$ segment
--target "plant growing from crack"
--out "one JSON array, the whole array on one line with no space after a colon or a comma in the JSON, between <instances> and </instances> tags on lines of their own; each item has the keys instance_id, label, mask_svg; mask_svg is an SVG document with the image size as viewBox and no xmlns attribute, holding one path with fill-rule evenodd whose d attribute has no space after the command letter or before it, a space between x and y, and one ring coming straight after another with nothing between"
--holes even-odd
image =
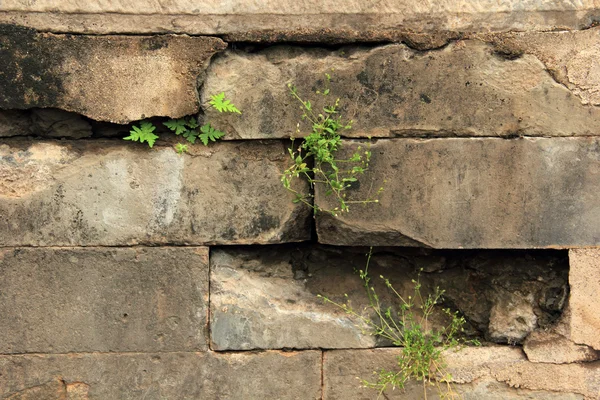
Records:
<instances>
[{"instance_id":1,"label":"plant growing from crack","mask_svg":"<svg viewBox=\"0 0 600 400\"><path fill-rule=\"evenodd\" d=\"M311 130L297 149L294 145L294 138L292 138L292 146L287 149L293 164L283 172L281 179L283 186L295 195L294 203L302 203L312 208L314 212L326 212L338 217L340 213L349 212L351 204L362 204L377 203L383 187L379 189L375 195L359 200L348 200L347 191L368 168L371 157L370 144L365 147L359 146L352 156L346 159L335 156L343 145L340 132L351 129L353 121L344 119L340 114L340 98L336 98L334 102L318 107L308 100L304 100L299 94L297 88L292 84L288 84L290 94L300 105L302 112L301 120L309 123ZM331 209L324 209L313 202L314 197L313 193L301 193L294 188L292 181L302 178L307 180L312 190L318 185L324 186L325 195L335 197L337 205ZM326 73L326 87L315 92L327 100L330 93L329 85L332 77ZM300 133L300 123L298 123L296 133Z\"/></svg>"},{"instance_id":2,"label":"plant growing from crack","mask_svg":"<svg viewBox=\"0 0 600 400\"><path fill-rule=\"evenodd\" d=\"M183 136L189 143L194 144L198 138L206 147L210 141L215 142L223 137L225 133L215 128L209 123L200 126L198 120L193 117L185 117L187 118L171 119L162 124L177 135ZM159 136L153 133L156 128L152 123L145 121L140 123L140 126L133 126L129 136L125 137L124 140L138 141L142 143L146 142L151 149ZM224 92L211 96L209 103L215 109L220 112L241 114L241 112L231 101L226 99ZM188 144L178 143L174 146L178 154L181 154L188 151Z\"/></svg>"},{"instance_id":3,"label":"plant growing from crack","mask_svg":"<svg viewBox=\"0 0 600 400\"><path fill-rule=\"evenodd\" d=\"M450 319L449 325L433 328L429 327L429 319L437 305L441 303L444 291L436 287L433 294L425 296L421 293L420 272L416 280L412 280L413 286L413 295L403 296L396 290L388 279L380 275L387 288L399 302L397 307L383 306L374 288L369 273L369 266L372 255L372 248L368 252L365 269L358 272L370 302L366 309L371 312L372 317L367 317L353 309L348 302L337 302L320 295L324 302L335 305L362 322L370 329L370 334L389 340L393 345L403 348L397 358L397 368L393 371L384 369L374 372L377 377L376 381L360 380L364 387L377 389L379 399L387 389L404 389L406 384L411 380L422 382L424 395L427 400L427 386L435 386L441 399L456 399L460 396L455 392L451 383L452 377L443 358L443 352L452 349L458 349L467 344L480 345L478 340L467 340L463 337L465 318L447 308L442 310Z\"/></svg>"}]
</instances>

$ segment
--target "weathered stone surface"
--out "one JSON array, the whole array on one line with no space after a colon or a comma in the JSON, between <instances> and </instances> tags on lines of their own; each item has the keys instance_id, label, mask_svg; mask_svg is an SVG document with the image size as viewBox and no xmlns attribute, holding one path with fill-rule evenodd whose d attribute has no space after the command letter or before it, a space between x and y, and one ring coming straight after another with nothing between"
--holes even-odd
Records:
<instances>
[{"instance_id":1,"label":"weathered stone surface","mask_svg":"<svg viewBox=\"0 0 600 400\"><path fill-rule=\"evenodd\" d=\"M119 141L34 142L23 140L5 140L0 146L0 246L95 245L127 245L143 243L222 244L234 243L247 244L307 240L310 236L310 208L292 204L293 197L280 184L280 174L287 162L284 146L280 142L220 143L210 147L190 146L191 155L178 156L172 148L156 146L153 150L141 144Z\"/></svg>"},{"instance_id":2,"label":"weathered stone surface","mask_svg":"<svg viewBox=\"0 0 600 400\"><path fill-rule=\"evenodd\" d=\"M547 32L543 34L534 32L520 33L510 33L492 36L491 40L499 51L505 54L516 56L527 54L532 54L542 61L555 80L570 89L573 94L580 98L583 104L600 105L600 69L597 55L600 50L600 27L574 32Z\"/></svg>"},{"instance_id":3,"label":"weathered stone surface","mask_svg":"<svg viewBox=\"0 0 600 400\"><path fill-rule=\"evenodd\" d=\"M572 249L569 253L570 264L569 277L569 281L571 290L570 294L569 303L571 314L569 319L570 339L576 343L591 346L596 350L600 350L600 309L598 301L598 297L600 292L600 250L596 249Z\"/></svg>"},{"instance_id":4,"label":"weathered stone surface","mask_svg":"<svg viewBox=\"0 0 600 400\"><path fill-rule=\"evenodd\" d=\"M33 134L45 137L51 137L58 138L67 137L77 139L92 136L92 128L90 123L77 114L55 109L35 109L31 111L31 117L32 123L31 130Z\"/></svg>"},{"instance_id":5,"label":"weathered stone surface","mask_svg":"<svg viewBox=\"0 0 600 400\"><path fill-rule=\"evenodd\" d=\"M19 110L0 110L0 137L24 136L32 134L31 129L31 122L30 117L27 112Z\"/></svg>"},{"instance_id":6,"label":"weathered stone surface","mask_svg":"<svg viewBox=\"0 0 600 400\"><path fill-rule=\"evenodd\" d=\"M105 33L119 32L124 33L177 32L193 34L221 34L251 32L259 39L270 30L282 32L285 40L306 34L306 30L322 30L336 36L343 36L346 31L367 31L371 36L390 29L405 29L410 31L425 32L435 30L473 31L520 30L551 30L580 28L588 26L598 18L597 4L592 0L585 0L577 2L552 0L522 2L517 0L498 2L490 0L447 0L433 3L399 0L371 3L354 0L344 2L344 7L333 1L296 2L288 0L251 3L242 0L223 2L212 0L199 3L187 0L168 1L164 0L147 3L133 0L127 1L105 1L100 4L76 0L65 1L53 0L37 1L33 3L14 0L4 1L0 8L3 12L0 21L23 24L39 29L62 32ZM366 34L358 37L370 37Z\"/></svg>"},{"instance_id":7,"label":"weathered stone surface","mask_svg":"<svg viewBox=\"0 0 600 400\"><path fill-rule=\"evenodd\" d=\"M297 353L274 352L229 354L207 353L90 354L0 356L0 397L16 396L32 387L55 384L57 377L62 381L69 395L66 399L121 399L161 400L166 399L290 399L316 400L321 396L321 353L316 350ZM65 397L52 397L47 400L61 400ZM30 399L27 397L13 397L17 399Z\"/></svg>"},{"instance_id":8,"label":"weathered stone surface","mask_svg":"<svg viewBox=\"0 0 600 400\"><path fill-rule=\"evenodd\" d=\"M321 243L344 245L403 245L439 248L538 248L573 247L600 244L600 196L600 140L596 138L525 138L512 140L480 139L381 140L370 146L373 154L370 171L360 178L360 187L349 191L349 199L367 199L371 189L386 186L378 204L352 207L349 213L337 218L324 213L317 216L317 232ZM330 209L335 206L318 186L315 200L323 208ZM348 140L340 157L358 146L357 142Z\"/></svg>"},{"instance_id":9,"label":"weathered stone surface","mask_svg":"<svg viewBox=\"0 0 600 400\"><path fill-rule=\"evenodd\" d=\"M196 88L198 75L203 72L210 57L226 45L218 38L177 36L171 35L148 37L118 36L84 36L37 34L30 30L8 26L0 26L0 109L23 109L35 107L52 107L79 113L96 120L124 123L154 116L181 117L196 112L199 108Z\"/></svg>"},{"instance_id":10,"label":"weathered stone surface","mask_svg":"<svg viewBox=\"0 0 600 400\"><path fill-rule=\"evenodd\" d=\"M596 363L585 365L565 365L539 364L527 362L519 349L504 347L484 347L482 348L467 348L458 352L448 351L444 356L454 383L454 391L467 400L490 399L494 400L515 399L596 399L599 392L600 363ZM324 398L329 400L338 399L371 399L377 396L375 390L362 387L358 378L372 381L376 378L372 373L383 368L393 370L396 365L396 356L400 354L399 349L379 349L375 350L332 350L324 353ZM423 387L417 383L410 383L405 391L399 390L384 392L388 399L423 399ZM439 399L435 387L429 387L427 399Z\"/></svg>"},{"instance_id":11,"label":"weathered stone surface","mask_svg":"<svg viewBox=\"0 0 600 400\"><path fill-rule=\"evenodd\" d=\"M524 343L523 349L527 356L528 360L533 362L554 363L560 364L564 363L585 362L592 361L600 359L600 352L595 350L588 346L576 344L564 336L555 332L536 331L530 334Z\"/></svg>"},{"instance_id":12,"label":"weathered stone surface","mask_svg":"<svg viewBox=\"0 0 600 400\"><path fill-rule=\"evenodd\" d=\"M341 304L346 302L359 313L374 320L362 282L355 270L364 270L366 263L366 249L307 245L284 245L265 248L229 247L212 249L211 257L211 348L218 350L238 350L284 348L366 348L391 344L371 335L371 330L357 318L348 315L338 307L323 303L316 295L321 295ZM534 329L548 327L560 314L567 295L568 260L565 252L542 253L538 252L512 252L505 254L489 251L466 253L461 251L426 251L419 249L402 249L384 248L374 250L369 266L372 283L384 307L399 307L399 301L385 286L379 276L386 276L404 298L414 294L413 279L420 279L422 296L433 293L436 286L445 289L443 306L458 310L467 320L466 333L501 343L518 343ZM514 304L525 302L531 312L526 318L513 310L497 316L501 309L515 310ZM440 307L430 318L430 326L437 327L448 322ZM514 334L517 329L522 334L518 337Z\"/></svg>"},{"instance_id":13,"label":"weathered stone surface","mask_svg":"<svg viewBox=\"0 0 600 400\"><path fill-rule=\"evenodd\" d=\"M49 248L43 249L21 248L0 250L0 270L3 278L0 282L0 314L3 322L0 326L0 353L47 353L127 351L196 351L206 349L206 324L208 289L208 248Z\"/></svg>"},{"instance_id":14,"label":"weathered stone surface","mask_svg":"<svg viewBox=\"0 0 600 400\"><path fill-rule=\"evenodd\" d=\"M334 51L289 47L272 47L254 54L231 50L212 62L201 95L205 105L210 95L225 91L244 112L243 118L219 113L207 106L205 110L210 120L231 132L228 138L265 138L298 136L296 129L300 118L299 103L289 95L288 82L297 85L300 96L313 102L316 110L327 100L332 103L341 97L342 115L355 121L352 129L342 134L355 137L439 136L554 136L597 135L600 122L600 108L589 105L551 75L544 64L532 53L515 58L501 53L505 49L477 40L467 40L454 43L440 50L425 52L412 50L403 45L390 45L371 48L346 48ZM332 74L330 97L326 99L314 92L324 87L325 73ZM580 68L579 75L585 75L590 85L600 86L600 77ZM576 53L580 35L573 32L574 40L563 47ZM308 134L310 125L301 123L301 134ZM598 30L594 30L596 42L600 42ZM587 36L580 39L583 44Z\"/></svg>"}]
</instances>

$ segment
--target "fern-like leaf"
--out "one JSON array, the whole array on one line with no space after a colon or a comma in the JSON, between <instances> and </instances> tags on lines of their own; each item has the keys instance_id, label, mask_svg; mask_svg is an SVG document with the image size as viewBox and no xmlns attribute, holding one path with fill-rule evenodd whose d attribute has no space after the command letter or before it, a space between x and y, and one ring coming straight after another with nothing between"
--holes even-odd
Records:
<instances>
[{"instance_id":1,"label":"fern-like leaf","mask_svg":"<svg viewBox=\"0 0 600 400\"><path fill-rule=\"evenodd\" d=\"M220 112L228 112L241 114L241 111L234 106L230 101L225 99L225 95L223 91L219 94L215 95L211 95L211 99L208 103Z\"/></svg>"},{"instance_id":2,"label":"fern-like leaf","mask_svg":"<svg viewBox=\"0 0 600 400\"><path fill-rule=\"evenodd\" d=\"M153 133L156 128L152 123L148 122L142 122L139 127L133 125L129 136L125 137L124 140L138 141L141 143L147 142L150 148L152 148L155 142L159 137Z\"/></svg>"},{"instance_id":3,"label":"fern-like leaf","mask_svg":"<svg viewBox=\"0 0 600 400\"><path fill-rule=\"evenodd\" d=\"M200 133L199 137L204 145L207 146L209 141L209 140L214 142L218 139L219 139L225 135L225 133L221 131L215 129L209 124L204 124L200 129L201 133Z\"/></svg>"},{"instance_id":4,"label":"fern-like leaf","mask_svg":"<svg viewBox=\"0 0 600 400\"><path fill-rule=\"evenodd\" d=\"M168 121L163 123L163 124L177 135L181 135L181 134L186 132L187 130L186 124L186 120L182 118L180 119L171 119Z\"/></svg>"}]
</instances>

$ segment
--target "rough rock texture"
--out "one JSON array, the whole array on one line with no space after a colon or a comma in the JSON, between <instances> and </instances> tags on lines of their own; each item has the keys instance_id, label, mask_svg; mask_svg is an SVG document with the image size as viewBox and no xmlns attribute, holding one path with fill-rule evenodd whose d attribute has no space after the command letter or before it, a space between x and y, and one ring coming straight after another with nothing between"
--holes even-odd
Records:
<instances>
[{"instance_id":1,"label":"rough rock texture","mask_svg":"<svg viewBox=\"0 0 600 400\"><path fill-rule=\"evenodd\" d=\"M85 36L38 34L29 30L0 24L0 109L23 109L35 107L53 107L82 114L96 120L124 123L154 116L180 117L197 112L199 106L196 91L197 77L205 68L211 56L225 47L225 43L216 38L178 36L172 35L146 37L118 36Z\"/></svg>"},{"instance_id":2,"label":"rough rock texture","mask_svg":"<svg viewBox=\"0 0 600 400\"><path fill-rule=\"evenodd\" d=\"M208 249L202 247L164 248L47 248L43 249L21 248L0 250L0 270L3 278L0 282L0 314L3 322L0 326L0 354L129 351L196 351L206 349L206 338L208 286Z\"/></svg>"},{"instance_id":3,"label":"rough rock texture","mask_svg":"<svg viewBox=\"0 0 600 400\"><path fill-rule=\"evenodd\" d=\"M484 399L488 400L521 399L596 399L600 390L600 363L581 365L574 364L561 366L549 364L539 364L527 362L518 348L499 347L485 347L481 348L467 348L455 353L451 351L444 354L448 365L448 372L453 376L454 390L466 400ZM396 356L400 354L398 349L379 349L375 350L335 350L324 352L324 400L342 399L346 400L375 398L377 394L373 389L363 388L357 378L373 381L375 377L372 373L383 368L391 370L396 366ZM389 390L385 393L388 399L418 400L423 398L423 387L419 384L411 383L405 392L399 390L393 391ZM428 388L428 399L438 399L436 388Z\"/></svg>"},{"instance_id":4,"label":"rough rock texture","mask_svg":"<svg viewBox=\"0 0 600 400\"><path fill-rule=\"evenodd\" d=\"M19 110L0 110L0 138L6 137L31 135L31 120L28 112Z\"/></svg>"},{"instance_id":5,"label":"rough rock texture","mask_svg":"<svg viewBox=\"0 0 600 400\"><path fill-rule=\"evenodd\" d=\"M600 105L600 66L597 55L600 48L600 28L593 28L588 30L573 32L549 32L541 33L533 32L511 33L499 35L492 35L490 40L499 51L507 55L517 57L524 54L530 54L536 56L545 66L557 82L570 89L572 93L579 97L584 104Z\"/></svg>"},{"instance_id":6,"label":"rough rock texture","mask_svg":"<svg viewBox=\"0 0 600 400\"><path fill-rule=\"evenodd\" d=\"M600 351L597 351L588 346L576 344L563 335L553 332L536 331L530 334L527 338L524 344L523 349L527 356L528 360L533 362L554 363L560 364L564 363L585 362L592 361L600 359Z\"/></svg>"},{"instance_id":7,"label":"rough rock texture","mask_svg":"<svg viewBox=\"0 0 600 400\"><path fill-rule=\"evenodd\" d=\"M315 107L334 102L336 97L341 98L342 116L354 120L353 128L342 134L355 137L438 136L552 136L599 135L600 108L589 105L573 85L566 87L548 72L548 66L539 61L543 54L521 54L520 58L505 54L506 48L475 40L459 41L439 50L423 52L413 50L403 45L391 45L368 48L351 47L333 51L292 47L271 47L255 53L230 50L212 62L201 95L205 105L211 94L225 91L244 112L243 118L219 113L209 107L205 110L209 119L231 133L227 138L267 138L297 136L296 129L300 118L299 103L292 98L286 85L292 83L297 86L300 96L314 103ZM578 64L577 74L585 78L590 91L600 89L600 77L592 61ZM572 40L562 47L578 57L585 57L578 53L579 45L590 47L591 33L572 33ZM325 73L331 74L330 95L327 100L314 92L326 86ZM595 48L600 46L599 29L592 29ZM308 133L309 125L302 122L300 134Z\"/></svg>"},{"instance_id":8,"label":"rough rock texture","mask_svg":"<svg viewBox=\"0 0 600 400\"><path fill-rule=\"evenodd\" d=\"M373 156L369 172L360 177L359 184L349 191L349 199L360 200L372 196L373 188L385 187L379 203L363 206L355 205L349 213L337 218L324 213L317 216L317 231L320 242L341 245L403 245L439 248L548 248L599 245L600 241L598 230L600 223L600 142L599 138L525 138L510 140L485 138L481 139L402 139L378 141L370 146ZM318 186L315 201L324 209L334 208L333 200ZM348 140L340 157L347 157L360 143Z\"/></svg>"},{"instance_id":9,"label":"rough rock texture","mask_svg":"<svg viewBox=\"0 0 600 400\"><path fill-rule=\"evenodd\" d=\"M190 244L237 243L244 244L307 240L310 236L310 208L292 204L293 196L282 187L279 176L287 161L284 146L280 142L220 143L207 148L199 146L190 147L191 155L179 156L172 148L158 147L151 149L144 145L120 141L35 142L22 140L5 140L0 146L0 246L91 245L127 245L143 243L182 243Z\"/></svg>"},{"instance_id":10,"label":"rough rock texture","mask_svg":"<svg viewBox=\"0 0 600 400\"><path fill-rule=\"evenodd\" d=\"M600 292L600 250L596 249L572 249L569 253L570 264L569 279L571 290L569 301L570 310L571 310L569 321L570 337L575 343L587 345L592 347L596 350L600 350L600 311L598 305L598 296Z\"/></svg>"},{"instance_id":11,"label":"rough rock texture","mask_svg":"<svg viewBox=\"0 0 600 400\"><path fill-rule=\"evenodd\" d=\"M389 342L373 337L359 319L350 316L334 305L324 304L316 295L321 295L339 303L347 303L360 314L375 319L366 308L369 304L362 282L355 271L365 269L367 249L323 246L293 245L262 248L230 247L211 250L211 348L218 350L235 350L289 348L364 348L389 345ZM466 330L468 334L503 343L518 343L535 329L549 326L561 313L567 294L568 261L564 252L541 254L537 252L513 252L509 254L488 251L470 252L383 248L374 250L369 267L374 286L384 306L399 307L398 299L387 290L379 276L388 278L403 298L414 294L412 279L417 279L417 271L423 269L419 279L422 285L421 294L425 296L437 287L445 289L443 307L459 310L467 321ZM430 319L431 326L449 323L440 308ZM515 304L526 304L532 315L521 315L515 311Z\"/></svg>"},{"instance_id":12,"label":"rough rock texture","mask_svg":"<svg viewBox=\"0 0 600 400\"><path fill-rule=\"evenodd\" d=\"M315 400L321 397L321 353L316 351L306 351L299 353L275 352L226 354L210 353L157 353L135 354L84 354L0 356L0 398L28 400L140 399L149 400L174 399L298 399ZM47 391L54 390L58 393L68 393L68 397L29 397L20 394L31 392L35 386Z\"/></svg>"},{"instance_id":13,"label":"rough rock texture","mask_svg":"<svg viewBox=\"0 0 600 400\"><path fill-rule=\"evenodd\" d=\"M30 2L15 0L4 0L0 9L0 21L24 24L38 29L62 32L101 33L120 32L125 33L174 32L194 34L209 34L250 33L243 36L246 40L259 40L273 30L286 40L297 39L323 30L325 36L342 37L348 36L355 39L370 38L386 38L385 33L389 30L403 29L410 31L424 32L436 30L471 31L580 29L589 25L598 18L597 4L592 0L574 2L557 0L525 1L514 0L499 2L491 0L446 0L433 3L402 0L370 3L356 0L344 2L344 7L331 0L325 1L299 2L287 0L254 3L241 0L222 2L216 0L197 2L187 0L143 2L134 0L91 3L81 0L49 0Z\"/></svg>"},{"instance_id":14,"label":"rough rock texture","mask_svg":"<svg viewBox=\"0 0 600 400\"><path fill-rule=\"evenodd\" d=\"M29 136L36 136L54 138L70 138L77 139L92 136L92 126L89 121L77 114L56 109L34 109L28 110L0 110L0 137Z\"/></svg>"}]
</instances>

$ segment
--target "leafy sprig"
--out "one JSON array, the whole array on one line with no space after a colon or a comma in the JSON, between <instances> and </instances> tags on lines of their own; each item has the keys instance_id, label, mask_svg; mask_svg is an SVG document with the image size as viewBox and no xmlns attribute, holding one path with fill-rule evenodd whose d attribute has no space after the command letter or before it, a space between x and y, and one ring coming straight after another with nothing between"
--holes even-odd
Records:
<instances>
[{"instance_id":1,"label":"leafy sprig","mask_svg":"<svg viewBox=\"0 0 600 400\"><path fill-rule=\"evenodd\" d=\"M130 131L130 135L124 138L124 140L138 141L141 143L147 142L151 149L158 138L157 135L153 133L156 128L152 123L148 122L141 122L139 127L134 125Z\"/></svg>"},{"instance_id":2,"label":"leafy sprig","mask_svg":"<svg viewBox=\"0 0 600 400\"><path fill-rule=\"evenodd\" d=\"M300 108L302 112L301 120L309 123L311 127L311 133L306 136L300 146L296 149L292 137L292 147L287 150L292 161L292 165L283 172L281 179L283 186L297 197L292 202L303 203L312 208L314 212L327 212L337 217L339 213L349 212L350 204L360 204L377 203L383 187L378 190L376 194L360 200L348 200L346 192L368 168L372 153L368 144L366 148L359 146L349 159L336 158L336 154L342 146L340 131L351 129L353 121L346 121L340 115L340 99L338 98L331 104L325 105L320 109L316 107L308 100L303 99L294 85L288 84L290 95L301 104ZM292 181L301 177L306 179L313 190L318 185L324 186L325 196L335 196L338 205L332 209L324 209L313 203L314 194L308 193L301 193L294 189ZM331 80L330 74L326 74L326 87L316 92L326 98L330 93L329 84ZM300 122L296 131L300 133Z\"/></svg>"},{"instance_id":3,"label":"leafy sprig","mask_svg":"<svg viewBox=\"0 0 600 400\"><path fill-rule=\"evenodd\" d=\"M220 112L225 112L236 113L241 114L241 111L236 108L229 100L225 99L224 91L220 93L215 95L211 95L211 99L209 103L212 107L216 109Z\"/></svg>"}]
</instances>

